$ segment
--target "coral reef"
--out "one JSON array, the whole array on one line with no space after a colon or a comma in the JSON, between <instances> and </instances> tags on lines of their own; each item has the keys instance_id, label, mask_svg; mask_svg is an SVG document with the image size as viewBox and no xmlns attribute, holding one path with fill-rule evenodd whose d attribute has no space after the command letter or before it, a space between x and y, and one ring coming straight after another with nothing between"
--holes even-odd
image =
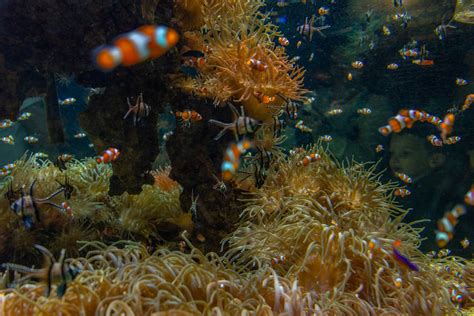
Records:
<instances>
[{"instance_id":1,"label":"coral reef","mask_svg":"<svg viewBox=\"0 0 474 316\"><path fill-rule=\"evenodd\" d=\"M181 211L179 200L181 188L176 182L173 186L165 186L166 190L158 186L145 185L140 195L130 195L126 193L112 197L108 195L109 183L112 176L111 165L99 164L93 159L73 160L67 164L67 170L62 172L48 160L41 160L25 156L18 161L10 176L2 181L0 205L0 237L2 241L0 248L0 256L4 262L39 262L33 248L33 244L42 244L57 254L64 247L70 257L78 254L77 240L102 240L110 242L126 237L141 241L151 245L162 241L160 230L170 235L170 231L176 233L184 229L192 232L193 226L189 216ZM48 196L58 188L58 182L64 183L66 177L74 189L67 203L71 208L73 217L49 205L41 205L40 210L40 221L31 229L26 229L20 217L10 209L10 202L21 197L18 190L28 188L33 181L37 181L34 192L34 198L42 198ZM52 200L57 204L67 200L61 195ZM165 174L161 174L162 182L173 183ZM10 183L13 195L12 199L7 199Z\"/></svg>"},{"instance_id":2,"label":"coral reef","mask_svg":"<svg viewBox=\"0 0 474 316\"><path fill-rule=\"evenodd\" d=\"M170 315L235 314L247 313L260 315L281 314L313 314L317 315L340 314L403 314L418 315L451 314L458 310L472 312L473 262L452 256L431 259L417 250L419 229L400 221L406 212L395 205L392 199L393 184L380 184L373 167L351 162L343 166L336 164L319 144L290 157L277 159L271 164L264 184L248 196L239 227L224 240L230 247L223 256L201 252L189 241L187 232L182 233L180 251L172 251L162 245L151 254L144 245L129 241L119 241L109 246L100 242L85 242L79 250L85 257L67 259L67 264L83 271L70 284L62 300L54 296L43 298L44 286L37 283L1 291L0 307L5 315L26 314L109 315L113 314L136 315ZM419 266L420 271L411 271L393 258L391 245L394 240L402 240L400 251ZM306 166L299 163L309 152L321 154L321 159ZM462 296L460 300L454 299L454 291Z\"/></svg>"}]
</instances>

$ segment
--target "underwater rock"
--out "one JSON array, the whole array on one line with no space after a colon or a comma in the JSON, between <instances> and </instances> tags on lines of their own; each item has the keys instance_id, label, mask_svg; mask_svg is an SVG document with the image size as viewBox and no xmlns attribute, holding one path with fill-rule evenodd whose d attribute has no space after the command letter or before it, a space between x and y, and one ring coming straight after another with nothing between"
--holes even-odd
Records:
<instances>
[{"instance_id":1,"label":"underwater rock","mask_svg":"<svg viewBox=\"0 0 474 316\"><path fill-rule=\"evenodd\" d=\"M1 117L16 116L20 103L31 89L36 86L38 82L31 82L30 74L35 73L41 77L40 86L46 87L47 78L55 74L75 74L80 78L82 73L93 71L93 65L90 59L91 50L112 38L141 24L149 22L149 12L154 11L158 5L157 1L143 3L132 1L123 1L119 3L109 0L99 2L90 0L77 2L71 1L65 2L56 0L40 0L33 3L22 1L7 1L2 4L2 9L0 13L0 36L2 43L0 50L0 78L7 78L8 80L0 79L0 87L2 91L0 101L8 106L0 111ZM61 123L54 111L55 95L49 84L48 92L52 95L47 97L48 103L48 124L50 128L50 141L55 142L62 142L64 138ZM165 20L170 14L171 4L165 2L160 4L160 9L154 18ZM98 73L94 72L94 77L101 77ZM46 92L44 88L41 92Z\"/></svg>"},{"instance_id":2,"label":"underwater rock","mask_svg":"<svg viewBox=\"0 0 474 316\"><path fill-rule=\"evenodd\" d=\"M180 199L183 210L189 210L194 213L193 218L195 225L195 235L200 233L205 237L206 241L203 245L207 251L217 251L221 240L238 220L238 212L235 201L235 194L229 184L225 193L213 188L216 181L213 175L220 177L220 165L227 143L214 141L214 130L211 125L205 123L212 113L212 117L224 121L231 120L230 111L225 110L217 111L212 105L190 97L182 99L172 106L174 111L181 110L185 107L194 109L202 115L203 120L192 124L189 128L178 126L172 138L168 141L166 146L171 162L171 178L179 182L183 189ZM222 138L227 141L233 141L230 133ZM196 202L195 209L192 209L192 198ZM218 117L219 111L222 117ZM225 117L221 113L226 113Z\"/></svg>"},{"instance_id":3,"label":"underwater rock","mask_svg":"<svg viewBox=\"0 0 474 316\"><path fill-rule=\"evenodd\" d=\"M166 82L161 76L166 59L159 59L150 64L139 65L126 69L118 69L109 76L105 92L100 95L95 95L90 98L88 109L79 115L80 126L85 130L100 153L111 146L119 149L121 153L119 159L113 163L114 174L111 179L110 195L118 195L126 191L132 194L140 193L142 184L153 184L153 178L146 172L152 169L152 164L159 151L159 141L156 130L158 114L162 110L167 91ZM127 98L131 98L133 103L139 94L143 92L143 100L151 107L150 114L135 126L132 119L123 120L123 116L128 110Z\"/></svg>"}]
</instances>

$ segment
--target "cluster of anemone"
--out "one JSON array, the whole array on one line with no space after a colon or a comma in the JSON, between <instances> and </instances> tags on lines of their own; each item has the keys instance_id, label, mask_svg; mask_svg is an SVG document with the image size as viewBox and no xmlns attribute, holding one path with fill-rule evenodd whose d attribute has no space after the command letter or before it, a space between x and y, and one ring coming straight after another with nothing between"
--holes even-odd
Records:
<instances>
[{"instance_id":1,"label":"cluster of anemone","mask_svg":"<svg viewBox=\"0 0 474 316\"><path fill-rule=\"evenodd\" d=\"M258 0L253 1L243 0L223 0L175 0L174 16L174 20L183 31L193 31L208 27L209 21L214 19L235 21L236 23L248 21L252 15L256 13L260 7L264 6L264 0Z\"/></svg>"},{"instance_id":2,"label":"cluster of anemone","mask_svg":"<svg viewBox=\"0 0 474 316\"><path fill-rule=\"evenodd\" d=\"M78 254L77 240L97 240L112 241L132 236L137 240L149 241L159 239L157 228L161 223L172 222L185 229L192 230L191 220L181 210L179 199L181 187L168 177L169 173L163 170L157 171L157 183L153 186L145 185L140 195L131 196L126 193L113 197L109 196L109 181L112 174L112 166L105 164L97 164L94 159L76 160L67 163L67 170L60 171L49 159L41 160L25 156L16 162L16 166L8 177L3 179L0 189L0 237L2 241L0 245L0 256L3 262L34 262L39 264L37 254L33 248L33 244L42 244L57 255L63 247L71 257ZM62 193L51 200L58 205L65 201L72 210L72 217L65 212L46 204L39 207L40 221L35 223L32 229L26 229L21 217L11 209L10 202L21 198L20 190L27 196L32 182L36 180L33 193L34 198L40 199L49 196L67 181L74 188L68 200ZM10 188L15 194L8 200L7 195Z\"/></svg>"},{"instance_id":3,"label":"cluster of anemone","mask_svg":"<svg viewBox=\"0 0 474 316\"><path fill-rule=\"evenodd\" d=\"M175 80L175 85L187 92L202 97L212 99L216 105L224 105L228 102L239 102L244 106L246 115L265 121L279 114L281 107L289 100L303 100L306 91L303 87L304 70L291 62L286 54L284 47L275 45L275 41L280 34L275 26L268 21L267 16L259 12L259 8L264 4L259 1L228 1L221 1L217 4L204 2L201 7L204 23L201 31L196 30L185 33L185 41L188 48L205 52L205 64L198 68L199 74L196 78L188 78L184 76ZM251 59L263 64L265 69L256 69L248 64ZM262 98L275 98L269 102L262 102ZM228 15L222 14L228 10L232 13Z\"/></svg>"},{"instance_id":4,"label":"cluster of anemone","mask_svg":"<svg viewBox=\"0 0 474 316\"><path fill-rule=\"evenodd\" d=\"M288 157L275 158L268 169L265 183L248 194L239 225L223 242L226 252L222 255L201 252L188 241L186 232L182 233L179 251L161 246L152 253L142 244L129 241L121 241L108 246L100 242L88 242L79 250L84 257L68 259L66 263L82 271L70 285L61 299L52 294L48 299L44 297L45 284L37 283L1 291L4 315L51 313L75 315L152 315L253 314L261 315L282 314L349 315L372 314L403 314L414 315L453 314L457 310L472 312L474 308L472 293L474 285L474 261L451 256L431 259L417 249L419 232L409 224L400 223L406 212L394 203L392 195L394 184L381 184L373 167L351 162L344 165L336 164L321 146L317 145ZM401 240L400 252L419 267L419 271L412 271L394 259L392 245L395 240ZM303 157L310 153L318 153L322 158L305 166L301 164ZM454 298L453 290L464 296L460 305Z\"/></svg>"},{"instance_id":5,"label":"cluster of anemone","mask_svg":"<svg viewBox=\"0 0 474 316\"><path fill-rule=\"evenodd\" d=\"M473 287L459 271L467 264L465 260L458 258L432 260L418 250L420 229L401 222L406 212L398 207L393 200L394 184L381 184L373 166L369 167L353 162L342 165L335 163L323 148L317 144L286 159L275 160L267 171L266 179L263 187L253 189L244 200L247 204L241 215L241 225L224 241L228 247L225 257L245 272L262 269L272 266L279 275L292 282L296 282L300 297L310 297L309 301L318 306L317 310L324 314L381 314L386 313L423 314L451 313L458 307L453 303L450 290L455 289L464 296L463 306L467 306L470 301L468 289ZM400 239L402 254L418 265L421 271L412 271L394 258L392 244ZM304 157L311 153L318 153L322 159L305 166L301 163ZM309 304L302 307L306 311L314 311ZM283 262L277 258L286 258Z\"/></svg>"}]
</instances>

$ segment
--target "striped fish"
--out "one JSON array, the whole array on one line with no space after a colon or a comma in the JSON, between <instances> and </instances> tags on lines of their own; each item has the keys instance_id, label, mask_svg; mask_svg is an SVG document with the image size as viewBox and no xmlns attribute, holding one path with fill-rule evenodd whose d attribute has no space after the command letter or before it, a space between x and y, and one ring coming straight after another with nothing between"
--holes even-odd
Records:
<instances>
[{"instance_id":1,"label":"striped fish","mask_svg":"<svg viewBox=\"0 0 474 316\"><path fill-rule=\"evenodd\" d=\"M448 242L452 240L454 232L454 229L458 222L458 218L466 213L466 209L464 205L458 204L449 212L446 212L442 218L437 223L438 227L438 231L436 231L436 241L439 247L442 248L446 246Z\"/></svg>"},{"instance_id":2,"label":"striped fish","mask_svg":"<svg viewBox=\"0 0 474 316\"><path fill-rule=\"evenodd\" d=\"M145 25L130 32L121 35L116 38L111 46L101 46L95 49L93 53L93 59L97 67L103 71L113 71L118 65L129 66L137 64L146 60L156 58L164 54L178 42L179 36L177 32L173 29L165 26L149 25Z\"/></svg>"},{"instance_id":3,"label":"striped fish","mask_svg":"<svg viewBox=\"0 0 474 316\"><path fill-rule=\"evenodd\" d=\"M247 150L254 145L249 141L245 139L236 144L232 142L228 147L225 152L223 161L221 167L222 178L224 181L228 181L232 179L238 168L240 164L240 156L244 154Z\"/></svg>"},{"instance_id":4,"label":"striped fish","mask_svg":"<svg viewBox=\"0 0 474 316\"><path fill-rule=\"evenodd\" d=\"M261 126L261 122L245 115L243 107L241 107L241 113L239 113L233 105L229 104L229 106L234 114L237 118L233 122L229 123L225 123L212 119L209 120L209 123L214 124L222 128L222 129L213 140L219 140L228 130L232 130L237 140L239 135L252 134Z\"/></svg>"},{"instance_id":5,"label":"striped fish","mask_svg":"<svg viewBox=\"0 0 474 316\"><path fill-rule=\"evenodd\" d=\"M110 147L100 156L96 158L96 161L98 164L103 163L109 163L114 161L119 157L120 153L121 152L117 149L112 147Z\"/></svg>"}]
</instances>

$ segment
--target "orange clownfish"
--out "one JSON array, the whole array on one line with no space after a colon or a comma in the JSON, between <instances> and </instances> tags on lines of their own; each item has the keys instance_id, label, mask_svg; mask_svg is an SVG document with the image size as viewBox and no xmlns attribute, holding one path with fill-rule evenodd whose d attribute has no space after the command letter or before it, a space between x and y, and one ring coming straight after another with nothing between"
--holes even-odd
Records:
<instances>
[{"instance_id":1,"label":"orange clownfish","mask_svg":"<svg viewBox=\"0 0 474 316\"><path fill-rule=\"evenodd\" d=\"M318 154L312 153L309 155L305 156L301 162L301 165L306 166L307 166L312 162L313 162L321 160L321 156Z\"/></svg>"},{"instance_id":2,"label":"orange clownfish","mask_svg":"<svg viewBox=\"0 0 474 316\"><path fill-rule=\"evenodd\" d=\"M413 62L411 63L416 64L422 66L430 66L434 65L434 60L424 59L416 59L411 61Z\"/></svg>"},{"instance_id":3,"label":"orange clownfish","mask_svg":"<svg viewBox=\"0 0 474 316\"><path fill-rule=\"evenodd\" d=\"M452 145L455 144L461 140L461 137L459 136L451 136L453 137L449 137L443 142L448 145Z\"/></svg>"},{"instance_id":4,"label":"orange clownfish","mask_svg":"<svg viewBox=\"0 0 474 316\"><path fill-rule=\"evenodd\" d=\"M290 44L289 40L285 37L279 37L278 40L279 44L283 46L288 46Z\"/></svg>"},{"instance_id":5,"label":"orange clownfish","mask_svg":"<svg viewBox=\"0 0 474 316\"><path fill-rule=\"evenodd\" d=\"M444 145L443 144L442 140L441 140L435 135L429 135L428 137L427 135L427 140L434 146L440 147Z\"/></svg>"},{"instance_id":6,"label":"orange clownfish","mask_svg":"<svg viewBox=\"0 0 474 316\"><path fill-rule=\"evenodd\" d=\"M471 189L465 194L464 199L465 203L471 206L474 206L474 183L471 187Z\"/></svg>"},{"instance_id":7,"label":"orange clownfish","mask_svg":"<svg viewBox=\"0 0 474 316\"><path fill-rule=\"evenodd\" d=\"M439 117L429 114L427 114L427 116L426 121L436 126L439 126L442 122L442 121Z\"/></svg>"},{"instance_id":8,"label":"orange clownfish","mask_svg":"<svg viewBox=\"0 0 474 316\"><path fill-rule=\"evenodd\" d=\"M268 67L269 66L265 63L259 60L254 58L250 58L247 62L247 65L253 69L256 70L261 71L265 71Z\"/></svg>"},{"instance_id":9,"label":"orange clownfish","mask_svg":"<svg viewBox=\"0 0 474 316\"><path fill-rule=\"evenodd\" d=\"M238 168L240 164L240 156L245 153L245 152L254 145L249 141L244 139L237 144L233 143L229 145L225 152L223 161L221 166L221 170L222 176L223 181L228 181L232 179Z\"/></svg>"},{"instance_id":10,"label":"orange clownfish","mask_svg":"<svg viewBox=\"0 0 474 316\"><path fill-rule=\"evenodd\" d=\"M318 14L321 16L328 15L330 10L326 7L322 6L324 7L320 7L318 10Z\"/></svg>"},{"instance_id":11,"label":"orange clownfish","mask_svg":"<svg viewBox=\"0 0 474 316\"><path fill-rule=\"evenodd\" d=\"M387 136L392 132L397 133L399 133L406 127L410 128L412 126L413 122L411 119L402 115L399 114L394 117L391 117L388 121L389 124L385 126L379 128L379 131L382 135Z\"/></svg>"},{"instance_id":12,"label":"orange clownfish","mask_svg":"<svg viewBox=\"0 0 474 316\"><path fill-rule=\"evenodd\" d=\"M134 65L149 59L157 58L165 53L178 42L179 36L177 32L173 29L165 26L149 25L145 25L130 32L119 35L113 42L113 44L108 46L101 46L95 49L93 53L93 59L97 67L103 71L111 71L119 65L128 66Z\"/></svg>"},{"instance_id":13,"label":"orange clownfish","mask_svg":"<svg viewBox=\"0 0 474 316\"><path fill-rule=\"evenodd\" d=\"M458 218L466 213L466 209L464 205L459 204L454 206L454 208L449 212L445 213L442 219L438 220L438 230L436 233L436 241L439 247L442 248L446 246L449 241L453 238L454 228L458 222Z\"/></svg>"},{"instance_id":14,"label":"orange clownfish","mask_svg":"<svg viewBox=\"0 0 474 316\"><path fill-rule=\"evenodd\" d=\"M194 122L202 120L202 116L197 112L193 110L184 110L183 112L179 111L175 112L175 116L176 118L181 120L183 125L186 127L190 127L191 122Z\"/></svg>"},{"instance_id":15,"label":"orange clownfish","mask_svg":"<svg viewBox=\"0 0 474 316\"><path fill-rule=\"evenodd\" d=\"M271 264L272 266L279 265L279 264L284 265L286 262L286 257L284 255L280 255L271 259Z\"/></svg>"},{"instance_id":16,"label":"orange clownfish","mask_svg":"<svg viewBox=\"0 0 474 316\"><path fill-rule=\"evenodd\" d=\"M394 191L394 195L397 196L402 197L409 196L411 193L411 191L407 189L404 189L398 188Z\"/></svg>"},{"instance_id":17,"label":"orange clownfish","mask_svg":"<svg viewBox=\"0 0 474 316\"><path fill-rule=\"evenodd\" d=\"M403 173L398 173L398 172L394 174L401 180L406 183L412 183L413 181L409 176Z\"/></svg>"},{"instance_id":18,"label":"orange clownfish","mask_svg":"<svg viewBox=\"0 0 474 316\"><path fill-rule=\"evenodd\" d=\"M414 121L419 121L424 122L426 121L428 117L428 113L424 111L415 110L411 109L401 109L398 114L399 114ZM410 126L408 126L409 124L407 123L407 127L410 128L413 123L412 121Z\"/></svg>"},{"instance_id":19,"label":"orange clownfish","mask_svg":"<svg viewBox=\"0 0 474 316\"><path fill-rule=\"evenodd\" d=\"M70 217L74 217L72 208L70 206L67 202L62 202L61 205L62 208L65 213Z\"/></svg>"},{"instance_id":20,"label":"orange clownfish","mask_svg":"<svg viewBox=\"0 0 474 316\"><path fill-rule=\"evenodd\" d=\"M351 62L353 63L351 64L353 68L357 69L361 69L364 65L365 64L361 61L353 61L355 62Z\"/></svg>"},{"instance_id":21,"label":"orange clownfish","mask_svg":"<svg viewBox=\"0 0 474 316\"><path fill-rule=\"evenodd\" d=\"M100 156L96 158L96 161L98 164L103 163L109 163L114 161L119 157L120 153L121 152L117 149L112 147L110 147Z\"/></svg>"},{"instance_id":22,"label":"orange clownfish","mask_svg":"<svg viewBox=\"0 0 474 316\"><path fill-rule=\"evenodd\" d=\"M443 121L438 127L441 132L441 137L444 141L446 140L446 136L452 133L454 123L455 119L455 115L451 113L447 113L443 120Z\"/></svg>"},{"instance_id":23,"label":"orange clownfish","mask_svg":"<svg viewBox=\"0 0 474 316\"><path fill-rule=\"evenodd\" d=\"M474 94L471 94L467 95L463 106L462 109L462 110L466 110L469 109L470 105L474 102Z\"/></svg>"},{"instance_id":24,"label":"orange clownfish","mask_svg":"<svg viewBox=\"0 0 474 316\"><path fill-rule=\"evenodd\" d=\"M266 95L261 92L259 92L255 91L253 94L257 99L259 103L268 104L274 102L276 98L277 97L273 96Z\"/></svg>"}]
</instances>

